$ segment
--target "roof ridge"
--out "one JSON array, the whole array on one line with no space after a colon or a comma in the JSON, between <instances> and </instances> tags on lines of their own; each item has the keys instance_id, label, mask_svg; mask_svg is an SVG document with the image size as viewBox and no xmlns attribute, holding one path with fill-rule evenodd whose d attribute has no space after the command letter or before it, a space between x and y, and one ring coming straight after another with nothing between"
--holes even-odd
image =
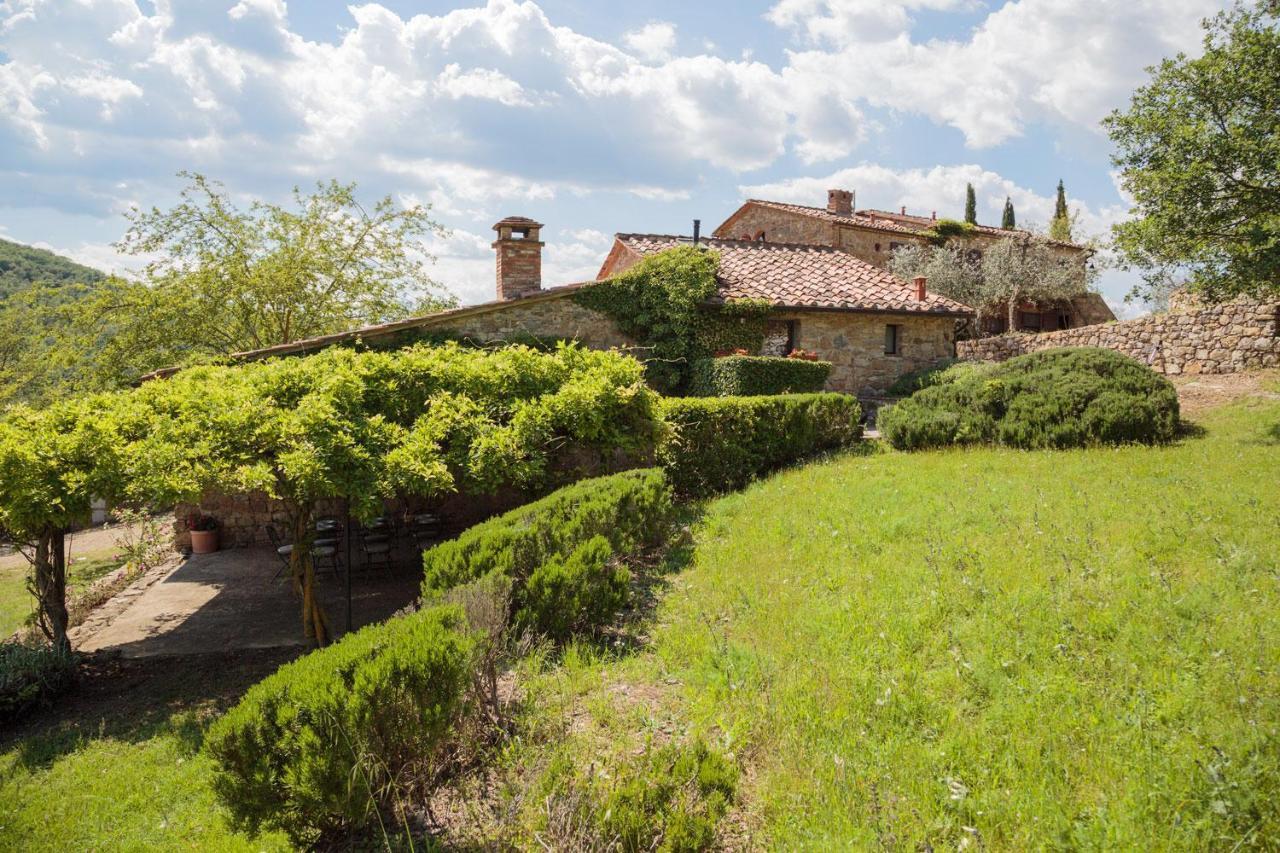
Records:
<instances>
[{"instance_id":1,"label":"roof ridge","mask_svg":"<svg viewBox=\"0 0 1280 853\"><path fill-rule=\"evenodd\" d=\"M711 237L700 237L700 244L725 243L762 248L777 248L836 253L846 255L855 261L879 269L876 265L870 263L848 251L839 247L822 244L799 243L782 241ZM636 238L652 238L687 241L692 245L692 237L681 235L618 233L614 237L618 239L631 237Z\"/></svg>"}]
</instances>

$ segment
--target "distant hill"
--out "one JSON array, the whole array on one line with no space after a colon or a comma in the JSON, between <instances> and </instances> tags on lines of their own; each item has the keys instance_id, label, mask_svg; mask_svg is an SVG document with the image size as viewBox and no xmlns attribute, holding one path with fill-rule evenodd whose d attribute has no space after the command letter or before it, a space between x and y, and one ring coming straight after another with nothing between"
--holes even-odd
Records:
<instances>
[{"instance_id":1,"label":"distant hill","mask_svg":"<svg viewBox=\"0 0 1280 853\"><path fill-rule=\"evenodd\" d=\"M103 272L82 265L48 251L6 240L0 239L0 300L37 282L52 286L60 286L68 284L94 284L106 278Z\"/></svg>"}]
</instances>

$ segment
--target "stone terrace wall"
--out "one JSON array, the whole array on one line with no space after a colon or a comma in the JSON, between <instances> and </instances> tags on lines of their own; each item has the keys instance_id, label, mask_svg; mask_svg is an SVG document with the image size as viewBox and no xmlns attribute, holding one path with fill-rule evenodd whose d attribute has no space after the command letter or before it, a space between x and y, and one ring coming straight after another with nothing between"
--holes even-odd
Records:
<instances>
[{"instance_id":1,"label":"stone terrace wall","mask_svg":"<svg viewBox=\"0 0 1280 853\"><path fill-rule=\"evenodd\" d=\"M384 502L386 514L393 517L429 511L440 516L445 535L455 535L470 526L535 499L553 489L584 478L654 465L653 448L633 453L617 450L603 453L573 445L565 445L552 457L547 487L536 492L504 487L492 495L457 493L434 499L412 498L393 498ZM204 495L198 503L176 505L173 518L174 549L181 551L191 546L187 520L193 515L209 515L218 521L220 549L268 544L267 525L274 525L280 534L287 537L287 516L285 504L264 494L226 494L217 492ZM343 517L344 507L341 500L318 500L315 512L316 517Z\"/></svg>"},{"instance_id":2,"label":"stone terrace wall","mask_svg":"<svg viewBox=\"0 0 1280 853\"><path fill-rule=\"evenodd\" d=\"M1152 315L1129 321L1088 326L1040 334L1018 333L957 343L957 354L962 360L1001 361L1030 352L1061 347L1086 346L1113 349L1147 364L1155 370L1169 375L1231 373L1258 368L1280 366L1280 302L1257 302L1240 300L1214 306L1195 306L1187 310Z\"/></svg>"}]
</instances>

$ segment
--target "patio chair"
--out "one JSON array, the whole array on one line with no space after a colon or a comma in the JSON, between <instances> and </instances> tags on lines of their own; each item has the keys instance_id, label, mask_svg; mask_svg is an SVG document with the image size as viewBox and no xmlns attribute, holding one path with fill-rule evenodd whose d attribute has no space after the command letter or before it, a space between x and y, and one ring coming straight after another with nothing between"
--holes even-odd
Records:
<instances>
[{"instance_id":1,"label":"patio chair","mask_svg":"<svg viewBox=\"0 0 1280 853\"><path fill-rule=\"evenodd\" d=\"M380 562L389 571L393 568L394 538L391 531L386 526L363 530L360 540L361 550L365 557L366 566L372 568L375 562Z\"/></svg>"},{"instance_id":2,"label":"patio chair","mask_svg":"<svg viewBox=\"0 0 1280 853\"><path fill-rule=\"evenodd\" d=\"M329 561L335 576L340 576L340 569L338 561L338 539L316 539L312 544L311 553L313 561L318 564L325 560ZM272 579L278 579L290 566L290 559L294 548L293 544L284 543L282 537L273 525L266 525L267 535L282 564Z\"/></svg>"}]
</instances>

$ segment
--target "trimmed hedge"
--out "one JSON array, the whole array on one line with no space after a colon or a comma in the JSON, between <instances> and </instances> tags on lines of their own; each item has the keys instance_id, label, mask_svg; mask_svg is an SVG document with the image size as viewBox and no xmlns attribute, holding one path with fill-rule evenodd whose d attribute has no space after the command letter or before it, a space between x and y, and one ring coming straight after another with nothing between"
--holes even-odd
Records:
<instances>
[{"instance_id":1,"label":"trimmed hedge","mask_svg":"<svg viewBox=\"0 0 1280 853\"><path fill-rule=\"evenodd\" d=\"M853 396L831 393L745 397L673 398L662 400L662 412L672 431L659 444L656 455L677 492L689 496L707 496L739 488L754 479L817 453L852 446L862 438L861 407Z\"/></svg>"},{"instance_id":2,"label":"trimmed hedge","mask_svg":"<svg viewBox=\"0 0 1280 853\"><path fill-rule=\"evenodd\" d=\"M673 514L672 494L662 470L644 469L580 481L527 505L468 529L456 539L435 546L424 553L423 599L428 600L452 588L496 573L511 579L515 623L558 639L605 624L625 602L630 573L617 560L659 541Z\"/></svg>"},{"instance_id":3,"label":"trimmed hedge","mask_svg":"<svg viewBox=\"0 0 1280 853\"><path fill-rule=\"evenodd\" d=\"M752 396L791 393L815 393L823 390L832 366L830 362L778 357L734 355L700 360L694 364L691 391L692 396L718 397L723 396Z\"/></svg>"},{"instance_id":4,"label":"trimmed hedge","mask_svg":"<svg viewBox=\"0 0 1280 853\"><path fill-rule=\"evenodd\" d=\"M1135 442L1149 443L1170 441L1176 433L1180 413L1176 392L1169 381L1137 361L1110 350L1093 348L1064 348L1031 353L989 368L958 371L952 367L943 381L881 411L878 422L882 435L896 448L907 450L963 444L992 443L1021 448L1060 448Z\"/></svg>"},{"instance_id":5,"label":"trimmed hedge","mask_svg":"<svg viewBox=\"0 0 1280 853\"><path fill-rule=\"evenodd\" d=\"M15 641L0 643L0 724L14 720L33 708L49 706L56 697L70 687L75 680L76 662L73 653L48 645L38 645Z\"/></svg>"},{"instance_id":6,"label":"trimmed hedge","mask_svg":"<svg viewBox=\"0 0 1280 853\"><path fill-rule=\"evenodd\" d=\"M238 705L211 726L204 745L217 764L213 785L237 824L255 833L264 827L282 829L301 845L313 841L323 832L364 824L386 797L391 783L407 770L427 776L458 719L471 673L473 640L467 633L460 607L435 607L372 625L286 665L250 689Z\"/></svg>"}]
</instances>

